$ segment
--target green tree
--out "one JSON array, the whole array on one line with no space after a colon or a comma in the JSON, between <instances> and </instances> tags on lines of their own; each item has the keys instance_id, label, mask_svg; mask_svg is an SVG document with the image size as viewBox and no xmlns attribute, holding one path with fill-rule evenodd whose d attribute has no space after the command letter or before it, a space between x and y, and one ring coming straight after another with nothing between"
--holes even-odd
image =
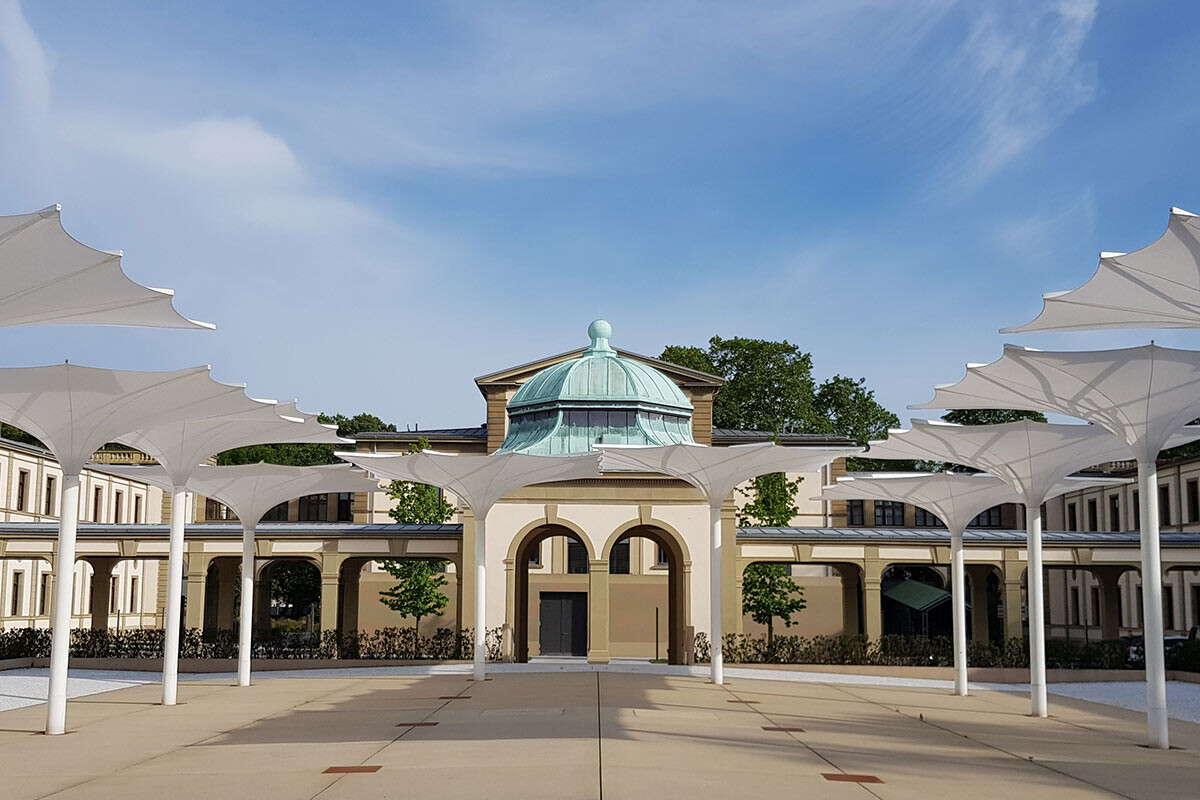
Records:
<instances>
[{"instance_id":1,"label":"green tree","mask_svg":"<svg viewBox=\"0 0 1200 800\"><path fill-rule=\"evenodd\" d=\"M334 455L339 446L322 444L258 444L226 451L218 455L217 464L224 465L252 464L261 462L292 466L307 466L337 463L338 459ZM337 424L338 435L347 438L353 438L360 433L378 431L397 431L394 424L384 422L377 416L364 412L352 417L346 417L340 414L327 415L322 413L317 417L322 424Z\"/></svg>"},{"instance_id":2,"label":"green tree","mask_svg":"<svg viewBox=\"0 0 1200 800\"><path fill-rule=\"evenodd\" d=\"M397 560L385 560L380 562L385 570L399 581L395 586L381 592L380 602L405 618L414 617L413 659L418 658L419 625L422 618L429 616L440 616L450 600L440 589L448 583L443 573L447 561Z\"/></svg>"},{"instance_id":3,"label":"green tree","mask_svg":"<svg viewBox=\"0 0 1200 800\"><path fill-rule=\"evenodd\" d=\"M950 411L942 416L942 421L963 425L986 425L1001 424L1026 420L1031 420L1035 422L1046 423L1047 419L1043 413L1035 411L1007 409L961 409Z\"/></svg>"},{"instance_id":4,"label":"green tree","mask_svg":"<svg viewBox=\"0 0 1200 800\"><path fill-rule=\"evenodd\" d=\"M737 517L739 526L787 526L800 511L794 499L802 478L789 481L784 473L772 473L756 477L750 490L740 489L738 491L749 499L740 510Z\"/></svg>"},{"instance_id":5,"label":"green tree","mask_svg":"<svg viewBox=\"0 0 1200 800\"><path fill-rule=\"evenodd\" d=\"M0 437L12 441L26 444L45 449L44 443L30 434L16 427L0 421Z\"/></svg>"},{"instance_id":6,"label":"green tree","mask_svg":"<svg viewBox=\"0 0 1200 800\"><path fill-rule=\"evenodd\" d=\"M791 617L806 607L803 591L792 579L787 565L774 563L754 563L745 568L742 583L742 601L743 613L750 615L754 621L767 626L768 646L773 642L773 623L777 617L789 628L794 622Z\"/></svg>"},{"instance_id":7,"label":"green tree","mask_svg":"<svg viewBox=\"0 0 1200 800\"><path fill-rule=\"evenodd\" d=\"M319 572L310 562L295 560L282 560L271 567L271 596L273 603L287 607L286 618L299 620L308 616L312 608L320 602L320 579Z\"/></svg>"},{"instance_id":8,"label":"green tree","mask_svg":"<svg viewBox=\"0 0 1200 800\"><path fill-rule=\"evenodd\" d=\"M455 507L446 501L438 488L427 484L395 480L389 485L388 494L397 504L388 512L393 520L402 524L439 524L447 522L455 512ZM429 448L429 441L423 437L416 443L409 446L409 454L417 453Z\"/></svg>"}]
</instances>

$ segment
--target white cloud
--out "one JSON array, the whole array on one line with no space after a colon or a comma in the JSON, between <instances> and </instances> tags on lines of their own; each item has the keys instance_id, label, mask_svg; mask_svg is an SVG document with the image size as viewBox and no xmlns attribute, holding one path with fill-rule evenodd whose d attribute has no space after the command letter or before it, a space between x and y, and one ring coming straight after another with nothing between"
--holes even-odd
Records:
<instances>
[{"instance_id":1,"label":"white cloud","mask_svg":"<svg viewBox=\"0 0 1200 800\"><path fill-rule=\"evenodd\" d=\"M44 114L50 99L50 72L49 61L44 49L23 15L18 0L0 0L0 52L7 67L4 71L9 88L19 100L23 114L37 117Z\"/></svg>"}]
</instances>

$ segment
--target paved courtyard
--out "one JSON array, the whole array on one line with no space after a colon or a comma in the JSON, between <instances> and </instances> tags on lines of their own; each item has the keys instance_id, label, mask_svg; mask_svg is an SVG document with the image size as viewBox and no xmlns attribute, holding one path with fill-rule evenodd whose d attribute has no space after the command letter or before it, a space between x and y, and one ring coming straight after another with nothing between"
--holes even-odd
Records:
<instances>
[{"instance_id":1,"label":"paved courtyard","mask_svg":"<svg viewBox=\"0 0 1200 800\"><path fill-rule=\"evenodd\" d=\"M1055 697L1051 720L1029 719L1024 694L983 689L969 698L955 698L939 687L732 679L727 687L714 687L698 677L620 672L501 673L481 685L460 674L396 675L339 672L318 676L264 678L243 690L221 677L182 682L180 707L161 708L157 684L135 684L72 700L68 735L41 736L45 706L29 704L0 713L0 796L8 800L31 798L327 798L700 798L713 796L843 798L1081 798L1194 798L1200 795L1200 724L1172 720L1172 740L1180 747L1166 753L1143 748L1144 717L1133 711L1071 698ZM27 675L30 698L37 694L36 679Z\"/></svg>"}]
</instances>

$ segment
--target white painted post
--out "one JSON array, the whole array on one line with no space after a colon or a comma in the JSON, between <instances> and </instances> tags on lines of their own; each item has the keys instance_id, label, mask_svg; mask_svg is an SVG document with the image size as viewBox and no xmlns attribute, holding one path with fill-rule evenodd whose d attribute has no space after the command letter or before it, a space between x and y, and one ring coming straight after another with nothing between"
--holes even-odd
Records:
<instances>
[{"instance_id":1,"label":"white painted post","mask_svg":"<svg viewBox=\"0 0 1200 800\"><path fill-rule=\"evenodd\" d=\"M722 571L721 558L722 552L721 508L720 501L710 507L711 535L710 572L710 643L711 680L714 685L723 685L723 661L722 604L722 589L721 585Z\"/></svg>"},{"instance_id":2,"label":"white painted post","mask_svg":"<svg viewBox=\"0 0 1200 800\"><path fill-rule=\"evenodd\" d=\"M953 530L951 534L951 576L954 662L955 674L955 694L961 696L968 695L966 612L966 589L962 530Z\"/></svg>"},{"instance_id":3,"label":"white painted post","mask_svg":"<svg viewBox=\"0 0 1200 800\"><path fill-rule=\"evenodd\" d=\"M73 604L73 582L79 509L80 483L79 474L64 474L60 494L60 516L55 573L55 593L51 635L51 653L46 730L47 734L56 735L66 733L67 686Z\"/></svg>"},{"instance_id":4,"label":"white painted post","mask_svg":"<svg viewBox=\"0 0 1200 800\"><path fill-rule=\"evenodd\" d=\"M255 522L243 522L243 551L242 558L238 661L238 686L250 686L253 619L253 605L255 570Z\"/></svg>"},{"instance_id":5,"label":"white painted post","mask_svg":"<svg viewBox=\"0 0 1200 800\"><path fill-rule=\"evenodd\" d=\"M1140 500L1141 578L1143 593L1143 635L1148 715L1147 721L1149 747L1169 750L1169 735L1166 705L1166 691L1161 564L1157 470L1154 461L1138 462L1138 476Z\"/></svg>"},{"instance_id":6,"label":"white painted post","mask_svg":"<svg viewBox=\"0 0 1200 800\"><path fill-rule=\"evenodd\" d=\"M486 663L486 552L485 540L486 532L485 520L486 511L476 517L474 554L476 583L475 588L475 609L473 679L477 681L485 681Z\"/></svg>"},{"instance_id":7,"label":"white painted post","mask_svg":"<svg viewBox=\"0 0 1200 800\"><path fill-rule=\"evenodd\" d=\"M1036 504L1026 503L1027 554L1027 599L1029 622L1030 662L1030 688L1032 716L1048 717L1048 703L1046 681L1043 570L1042 549L1042 527L1040 507Z\"/></svg>"},{"instance_id":8,"label":"white painted post","mask_svg":"<svg viewBox=\"0 0 1200 800\"><path fill-rule=\"evenodd\" d=\"M167 579L167 601L165 617L164 646L162 684L162 703L169 706L177 704L178 665L182 594L184 542L187 502L185 487L175 486L172 492Z\"/></svg>"}]
</instances>

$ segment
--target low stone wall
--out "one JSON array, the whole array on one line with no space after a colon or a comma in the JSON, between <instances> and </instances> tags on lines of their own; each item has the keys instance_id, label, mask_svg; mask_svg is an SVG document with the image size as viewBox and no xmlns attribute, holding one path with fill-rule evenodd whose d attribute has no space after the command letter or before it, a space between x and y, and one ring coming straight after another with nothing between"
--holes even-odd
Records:
<instances>
[{"instance_id":1,"label":"low stone wall","mask_svg":"<svg viewBox=\"0 0 1200 800\"><path fill-rule=\"evenodd\" d=\"M771 664L740 664L726 663L728 667L836 674L846 674L915 679L954 680L954 667L927 667L860 665L823 665ZM1047 683L1144 681L1146 673L1142 670L1047 669ZM1029 683L1029 670L1021 668L993 668L973 667L968 669L968 679L973 682L984 683ZM1200 674L1180 671L1167 671L1167 679L1192 683L1200 683Z\"/></svg>"}]
</instances>

